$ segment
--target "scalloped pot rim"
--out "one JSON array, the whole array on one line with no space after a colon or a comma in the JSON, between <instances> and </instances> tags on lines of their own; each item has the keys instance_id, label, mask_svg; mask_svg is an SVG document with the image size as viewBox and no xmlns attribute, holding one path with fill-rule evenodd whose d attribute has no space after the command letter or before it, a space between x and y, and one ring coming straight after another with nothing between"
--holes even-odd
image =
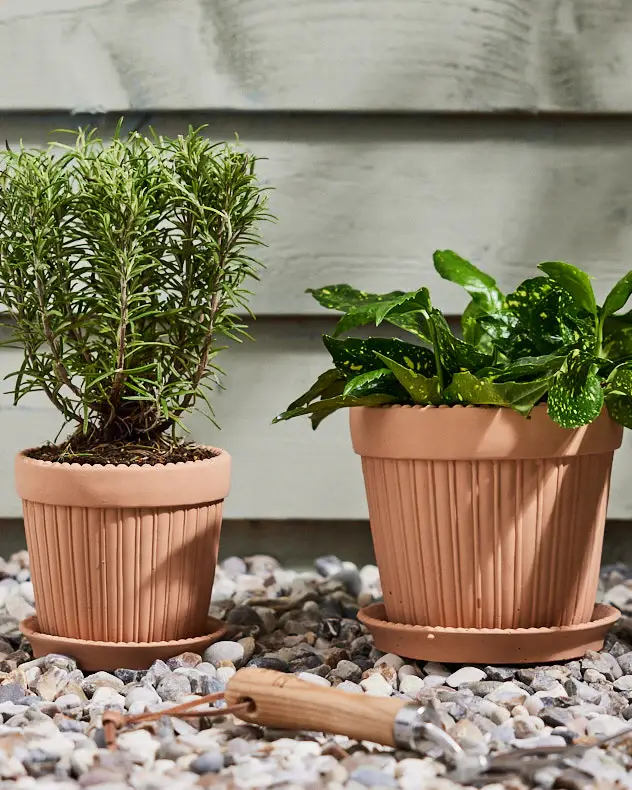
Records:
<instances>
[{"instance_id":1,"label":"scalloped pot rim","mask_svg":"<svg viewBox=\"0 0 632 790\"><path fill-rule=\"evenodd\" d=\"M91 465L65 462L61 463L28 458L24 450L15 457L15 482L17 493L23 500L42 504L83 507L115 508L132 507L171 508L219 502L227 496L230 484L231 457L224 449L211 447L218 454L210 459L163 464L127 466L123 464Z\"/></svg>"},{"instance_id":2,"label":"scalloped pot rim","mask_svg":"<svg viewBox=\"0 0 632 790\"><path fill-rule=\"evenodd\" d=\"M349 415L353 447L356 453L365 457L407 460L502 460L559 458L581 455L593 455L615 451L622 443L623 427L611 419L606 409L589 425L574 429L565 429L556 424L548 415L546 404L536 406L528 418L509 408L503 407L464 405L448 405L432 406L396 404L376 407L359 406L349 409Z\"/></svg>"}]
</instances>

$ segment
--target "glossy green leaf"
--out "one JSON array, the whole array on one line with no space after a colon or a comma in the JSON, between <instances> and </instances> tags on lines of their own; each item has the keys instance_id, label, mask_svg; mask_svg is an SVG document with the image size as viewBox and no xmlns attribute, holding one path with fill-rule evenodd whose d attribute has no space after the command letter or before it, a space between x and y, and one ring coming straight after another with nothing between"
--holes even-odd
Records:
<instances>
[{"instance_id":1,"label":"glossy green leaf","mask_svg":"<svg viewBox=\"0 0 632 790\"><path fill-rule=\"evenodd\" d=\"M428 323L428 333L433 344L437 347L442 366L450 373L466 369L476 369L491 363L491 357L474 346L458 338L454 335L442 313L438 310L432 309Z\"/></svg>"},{"instance_id":2,"label":"glossy green leaf","mask_svg":"<svg viewBox=\"0 0 632 790\"><path fill-rule=\"evenodd\" d=\"M446 398L455 403L509 407L523 414L527 415L546 393L551 381L550 377L524 382L498 382L480 378L468 371L455 374L450 384L445 391Z\"/></svg>"},{"instance_id":3,"label":"glossy green leaf","mask_svg":"<svg viewBox=\"0 0 632 790\"><path fill-rule=\"evenodd\" d=\"M316 425L312 419L312 424L314 428L327 416L337 410L357 406L375 406L397 402L397 397L385 394L373 394L362 397L346 396L342 395L322 400L290 410L284 412L274 418L273 423L284 421L298 416L309 415L316 419Z\"/></svg>"},{"instance_id":4,"label":"glossy green leaf","mask_svg":"<svg viewBox=\"0 0 632 790\"><path fill-rule=\"evenodd\" d=\"M604 316L612 315L622 309L626 304L632 294L632 270L622 277L611 290L605 300L601 311Z\"/></svg>"},{"instance_id":5,"label":"glossy green leaf","mask_svg":"<svg viewBox=\"0 0 632 790\"><path fill-rule=\"evenodd\" d=\"M576 307L570 294L548 277L536 277L524 281L515 291L506 297L506 307L514 319L513 325L507 328L504 338L499 336L496 343L513 358L563 352L566 349L574 347L590 349L596 344L596 333L594 322L582 320L578 315Z\"/></svg>"},{"instance_id":6,"label":"glossy green leaf","mask_svg":"<svg viewBox=\"0 0 632 790\"><path fill-rule=\"evenodd\" d=\"M393 373L387 368L381 368L381 369L369 371L361 374L348 381L343 391L343 396L347 396L362 397L374 394L390 394L400 399L405 398L405 393L402 392L402 388Z\"/></svg>"},{"instance_id":7,"label":"glossy green leaf","mask_svg":"<svg viewBox=\"0 0 632 790\"><path fill-rule=\"evenodd\" d=\"M345 386L346 380L343 374L336 368L325 371L320 375L312 387L288 406L289 411L307 404L319 397L324 398L328 398L337 395L342 394Z\"/></svg>"},{"instance_id":8,"label":"glossy green leaf","mask_svg":"<svg viewBox=\"0 0 632 790\"><path fill-rule=\"evenodd\" d=\"M370 370L374 370L383 367L383 363L377 355L379 353L419 373L430 375L435 372L435 364L433 352L427 348L397 339L379 338L374 337L365 339L351 338L342 339L324 335L323 340L325 346L331 355L335 365L348 378Z\"/></svg>"},{"instance_id":9,"label":"glossy green leaf","mask_svg":"<svg viewBox=\"0 0 632 790\"><path fill-rule=\"evenodd\" d=\"M610 360L616 361L627 357L632 356L632 310L622 315L610 315L605 319L603 327L603 339L602 343L603 355Z\"/></svg>"},{"instance_id":10,"label":"glossy green leaf","mask_svg":"<svg viewBox=\"0 0 632 790\"><path fill-rule=\"evenodd\" d=\"M344 312L354 307L376 302L391 302L398 298L406 295L405 291L395 291L383 294L374 294L356 289L346 284L329 285L319 289L307 289L305 293L310 293L320 305L326 308Z\"/></svg>"},{"instance_id":11,"label":"glossy green leaf","mask_svg":"<svg viewBox=\"0 0 632 790\"><path fill-rule=\"evenodd\" d=\"M565 361L565 357L553 354L530 357L523 357L510 362L504 366L499 368L499 373L495 377L495 381L513 381L523 379L529 377L541 377L545 375L549 376L558 371Z\"/></svg>"},{"instance_id":12,"label":"glossy green leaf","mask_svg":"<svg viewBox=\"0 0 632 790\"><path fill-rule=\"evenodd\" d=\"M441 277L463 287L470 295L474 303L486 313L491 314L502 311L504 298L493 278L480 270L471 263L450 250L443 250L434 252L433 259L435 268Z\"/></svg>"},{"instance_id":13,"label":"glossy green leaf","mask_svg":"<svg viewBox=\"0 0 632 790\"><path fill-rule=\"evenodd\" d=\"M569 293L578 307L594 315L598 312L590 277L585 272L570 264L559 261L552 261L539 264L538 268L543 271Z\"/></svg>"},{"instance_id":14,"label":"glossy green leaf","mask_svg":"<svg viewBox=\"0 0 632 790\"><path fill-rule=\"evenodd\" d=\"M574 356L569 358L564 368L555 375L548 395L548 412L551 418L562 427L573 428L588 424L598 417L603 407L604 399L604 393L592 358L578 353Z\"/></svg>"},{"instance_id":15,"label":"glossy green leaf","mask_svg":"<svg viewBox=\"0 0 632 790\"><path fill-rule=\"evenodd\" d=\"M406 367L385 356L378 354L382 361L397 379L400 384L408 393L411 397L414 403L428 405L439 405L442 401L442 394L438 376L427 376L417 373L408 367Z\"/></svg>"},{"instance_id":16,"label":"glossy green leaf","mask_svg":"<svg viewBox=\"0 0 632 790\"><path fill-rule=\"evenodd\" d=\"M345 284L327 286L321 289L307 289L321 305L345 313L336 326L333 336L337 336L354 328L371 324L378 325L386 320L390 323L425 339L423 328L425 322L424 315L430 308L429 292L425 287L413 292L394 291L386 294L374 294L357 290Z\"/></svg>"},{"instance_id":17,"label":"glossy green leaf","mask_svg":"<svg viewBox=\"0 0 632 790\"><path fill-rule=\"evenodd\" d=\"M628 363L617 367L611 374L608 379L605 390L605 400L610 416L617 422L628 428L632 428L632 366Z\"/></svg>"}]
</instances>

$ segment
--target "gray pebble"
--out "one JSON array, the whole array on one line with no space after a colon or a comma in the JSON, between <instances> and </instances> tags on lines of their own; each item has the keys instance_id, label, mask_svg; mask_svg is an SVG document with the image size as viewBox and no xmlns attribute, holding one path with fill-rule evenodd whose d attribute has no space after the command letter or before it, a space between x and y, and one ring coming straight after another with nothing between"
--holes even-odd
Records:
<instances>
[{"instance_id":1,"label":"gray pebble","mask_svg":"<svg viewBox=\"0 0 632 790\"><path fill-rule=\"evenodd\" d=\"M584 670L591 669L595 670L601 673L608 679L613 681L619 678L624 673L620 664L613 656L608 653L598 653L590 650L583 659L581 663Z\"/></svg>"},{"instance_id":2,"label":"gray pebble","mask_svg":"<svg viewBox=\"0 0 632 790\"><path fill-rule=\"evenodd\" d=\"M69 672L77 669L77 663L73 658L60 654L51 653L46 656L44 662L44 669L46 670L54 667Z\"/></svg>"},{"instance_id":3,"label":"gray pebble","mask_svg":"<svg viewBox=\"0 0 632 790\"><path fill-rule=\"evenodd\" d=\"M251 659L247 664L248 667L256 667L275 670L275 671L286 672L290 671L289 663L277 657L269 655L268 656L260 655Z\"/></svg>"},{"instance_id":4,"label":"gray pebble","mask_svg":"<svg viewBox=\"0 0 632 790\"><path fill-rule=\"evenodd\" d=\"M118 669L112 673L126 685L141 681L147 674L147 670Z\"/></svg>"},{"instance_id":5,"label":"gray pebble","mask_svg":"<svg viewBox=\"0 0 632 790\"><path fill-rule=\"evenodd\" d=\"M500 687L503 683L499 681L477 681L479 682L470 683L467 687L477 696L483 697Z\"/></svg>"},{"instance_id":6,"label":"gray pebble","mask_svg":"<svg viewBox=\"0 0 632 790\"><path fill-rule=\"evenodd\" d=\"M196 758L189 766L190 770L197 774L216 773L220 771L224 766L224 760L223 756L219 750L214 751L209 751L205 752Z\"/></svg>"},{"instance_id":7,"label":"gray pebble","mask_svg":"<svg viewBox=\"0 0 632 790\"><path fill-rule=\"evenodd\" d=\"M617 661L623 673L627 675L632 674L632 651L623 654L618 657Z\"/></svg>"},{"instance_id":8,"label":"gray pebble","mask_svg":"<svg viewBox=\"0 0 632 790\"><path fill-rule=\"evenodd\" d=\"M342 681L351 681L358 684L362 677L362 671L355 663L345 660L341 660L331 672L331 676L339 679Z\"/></svg>"},{"instance_id":9,"label":"gray pebble","mask_svg":"<svg viewBox=\"0 0 632 790\"><path fill-rule=\"evenodd\" d=\"M516 673L515 669L508 667L498 667L486 666L484 669L487 679L491 681L495 681L504 682L513 679Z\"/></svg>"},{"instance_id":10,"label":"gray pebble","mask_svg":"<svg viewBox=\"0 0 632 790\"><path fill-rule=\"evenodd\" d=\"M107 687L119 692L124 688L124 682L114 675L107 672L100 671L87 676L81 684L82 690L90 697L95 693L98 688Z\"/></svg>"},{"instance_id":11,"label":"gray pebble","mask_svg":"<svg viewBox=\"0 0 632 790\"><path fill-rule=\"evenodd\" d=\"M0 703L9 702L16 703L24 697L25 692L23 687L18 684L8 682L10 683L4 683L0 685Z\"/></svg>"},{"instance_id":12,"label":"gray pebble","mask_svg":"<svg viewBox=\"0 0 632 790\"><path fill-rule=\"evenodd\" d=\"M183 697L191 693L191 686L187 677L181 674L171 674L163 679L158 684L156 688L158 694L163 701L167 701L178 702Z\"/></svg>"}]
</instances>

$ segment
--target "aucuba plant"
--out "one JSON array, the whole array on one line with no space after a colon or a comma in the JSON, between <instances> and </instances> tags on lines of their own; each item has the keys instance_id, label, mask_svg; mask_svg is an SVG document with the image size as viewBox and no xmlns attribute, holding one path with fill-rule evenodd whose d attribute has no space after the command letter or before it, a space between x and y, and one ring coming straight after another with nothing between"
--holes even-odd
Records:
<instances>
[{"instance_id":1,"label":"aucuba plant","mask_svg":"<svg viewBox=\"0 0 632 790\"><path fill-rule=\"evenodd\" d=\"M538 266L542 274L523 281L512 294L502 294L493 278L450 250L434 252L434 267L440 276L465 288L471 299L461 318L461 338L453 333L443 313L432 305L427 287L411 292L394 291L386 294L370 294L342 284L309 291L322 306L343 313L332 335L323 335L323 341L332 359L332 367L320 375L310 389L290 405L274 422L308 414L314 429L331 413L345 407L393 404L454 405L476 405L512 408L527 417L536 404L546 402L549 415L558 424L569 429L588 424L598 417L605 405L613 419L627 427L632 427L632 311L621 313L632 293L632 271L613 287L602 306L597 305L589 275L565 262L544 262ZM414 342L376 337L360 338L347 336L350 331L365 325L379 325L384 321L412 335Z\"/></svg>"}]
</instances>

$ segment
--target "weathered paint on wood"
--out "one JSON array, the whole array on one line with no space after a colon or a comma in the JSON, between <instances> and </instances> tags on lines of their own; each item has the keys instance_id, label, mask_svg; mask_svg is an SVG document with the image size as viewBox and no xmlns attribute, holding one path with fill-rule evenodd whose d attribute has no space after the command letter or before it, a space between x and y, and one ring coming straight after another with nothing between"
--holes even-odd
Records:
<instances>
[{"instance_id":1,"label":"weathered paint on wood","mask_svg":"<svg viewBox=\"0 0 632 790\"><path fill-rule=\"evenodd\" d=\"M503 289L512 290L541 260L564 259L582 267L596 277L595 287L599 297L632 266L632 120L558 122L540 119L487 119L355 118L215 117L204 114L197 116L158 116L150 120L159 131L176 135L192 123L207 123L214 139L230 139L237 130L244 143L261 156L260 171L271 188L271 207L279 222L264 229L268 248L261 253L267 265L252 304L257 315L323 314L322 309L305 292L305 288L346 281L373 292L430 285L436 304L450 314L459 314L467 303L462 290L435 275L431 257L436 248L453 248L495 275ZM70 123L63 117L29 119L22 116L14 120L0 117L0 139L16 143L22 135L26 145L42 144L48 130ZM108 119L103 132L110 133L113 121ZM130 117L130 126L142 121Z\"/></svg>"},{"instance_id":2,"label":"weathered paint on wood","mask_svg":"<svg viewBox=\"0 0 632 790\"><path fill-rule=\"evenodd\" d=\"M272 426L271 419L310 385L330 362L320 342L320 333L331 330L332 323L312 320L279 320L265 319L254 324L253 332L256 342L230 348L220 362L227 372L226 390L213 398L217 419L223 430L219 432L200 415L192 415L189 421L195 440L224 447L232 454L234 461L231 492L226 504L226 517L252 519L356 519L368 517L359 459L351 450L347 412L335 413L313 432L307 419L298 419ZM0 432L3 442L3 452L0 456L0 519L20 515L20 504L13 490L13 454L23 447L36 445L54 438L60 427L58 415L41 394L27 398L14 408L8 395L0 396ZM609 514L611 518L632 518L629 473L632 468L632 435L627 431L626 444L616 458ZM4 349L0 354L0 375L4 376L19 364L19 352Z\"/></svg>"},{"instance_id":3,"label":"weathered paint on wood","mask_svg":"<svg viewBox=\"0 0 632 790\"><path fill-rule=\"evenodd\" d=\"M0 108L15 110L65 109L75 112L138 109L181 109L446 111L549 110L578 112L632 111L632 4L623 0L475 0L443 3L439 0L176 0L4 0L0 7Z\"/></svg>"}]
</instances>

